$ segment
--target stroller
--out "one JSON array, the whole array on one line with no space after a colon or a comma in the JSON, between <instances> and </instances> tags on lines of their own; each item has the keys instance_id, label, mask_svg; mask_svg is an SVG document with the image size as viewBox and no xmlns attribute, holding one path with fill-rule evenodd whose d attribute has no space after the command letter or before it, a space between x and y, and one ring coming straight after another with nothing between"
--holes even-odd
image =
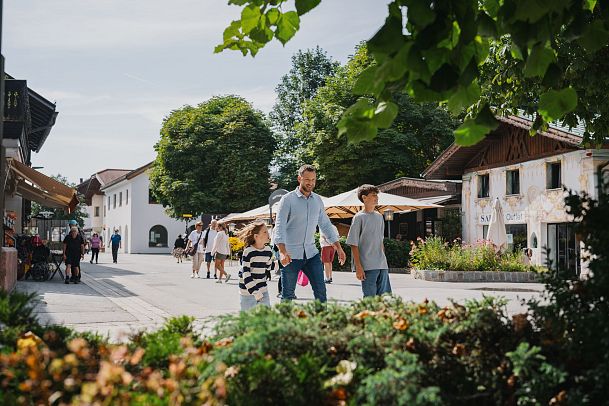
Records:
<instances>
[{"instance_id":1,"label":"stroller","mask_svg":"<svg viewBox=\"0 0 609 406\"><path fill-rule=\"evenodd\" d=\"M30 273L34 281L47 281L50 275L50 269L48 261L50 253L50 249L44 245L41 238L37 235L32 237L31 243L32 247L32 252Z\"/></svg>"}]
</instances>

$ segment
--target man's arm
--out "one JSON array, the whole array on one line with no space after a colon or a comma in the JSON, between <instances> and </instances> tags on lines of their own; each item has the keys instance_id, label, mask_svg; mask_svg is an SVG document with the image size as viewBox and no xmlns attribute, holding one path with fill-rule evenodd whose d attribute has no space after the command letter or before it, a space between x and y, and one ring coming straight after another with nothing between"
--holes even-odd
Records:
<instances>
[{"instance_id":1,"label":"man's arm","mask_svg":"<svg viewBox=\"0 0 609 406\"><path fill-rule=\"evenodd\" d=\"M65 261L66 258L66 254L67 244L64 239L63 246L63 257Z\"/></svg>"},{"instance_id":2,"label":"man's arm","mask_svg":"<svg viewBox=\"0 0 609 406\"><path fill-rule=\"evenodd\" d=\"M280 254L280 260L283 266L287 265L291 262L291 258L285 247L285 235L287 224L287 220L289 215L290 209L290 204L286 197L289 195L284 195L281 199L279 203L275 221L274 240L275 244L276 244Z\"/></svg>"},{"instance_id":3,"label":"man's arm","mask_svg":"<svg viewBox=\"0 0 609 406\"><path fill-rule=\"evenodd\" d=\"M80 244L81 250L81 258L84 258L85 245L84 240L81 239L81 246Z\"/></svg>"}]
</instances>

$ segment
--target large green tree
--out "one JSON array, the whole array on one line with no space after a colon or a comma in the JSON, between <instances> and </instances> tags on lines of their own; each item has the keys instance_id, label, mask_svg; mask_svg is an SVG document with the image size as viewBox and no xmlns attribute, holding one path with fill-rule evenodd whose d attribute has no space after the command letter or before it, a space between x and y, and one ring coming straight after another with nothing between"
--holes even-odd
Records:
<instances>
[{"instance_id":1,"label":"large green tree","mask_svg":"<svg viewBox=\"0 0 609 406\"><path fill-rule=\"evenodd\" d=\"M416 100L445 103L453 113L467 110L467 117L455 133L456 142L471 146L499 125L494 116L497 107L500 113L524 107L537 115L532 131L546 128L551 121L562 120L574 125L576 116L583 120L588 133L593 133L595 142L606 141L609 118L609 106L604 97L608 90L605 78L609 62L607 46L609 42L609 0L565 0L543 1L521 0L394 0L389 3L387 19L374 36L367 41L368 49L378 63L361 74L356 85L357 93L375 95L375 100L360 98L345 112L338 124L340 134L347 134L352 141L374 138L380 128L388 128L397 115L396 90L406 92ZM229 0L229 4L243 6L240 19L232 22L224 32L223 43L216 47L216 52L231 49L255 55L259 49L274 38L285 44L300 28L300 17L317 6L322 0L295 0L295 10L289 10L290 0ZM511 61L500 60L498 65L486 69L490 44L506 40ZM495 75L484 74L495 69ZM385 2L379 2L379 7L386 7Z\"/></svg>"},{"instance_id":2,"label":"large green tree","mask_svg":"<svg viewBox=\"0 0 609 406\"><path fill-rule=\"evenodd\" d=\"M265 203L269 193L269 166L275 146L274 138L265 117L242 98L237 96L214 97L194 107L188 106L172 112L163 122L160 141L155 145L157 155L150 177L151 188L160 203L167 207L168 213L176 218L186 214L219 213L240 212Z\"/></svg>"},{"instance_id":3,"label":"large green tree","mask_svg":"<svg viewBox=\"0 0 609 406\"><path fill-rule=\"evenodd\" d=\"M298 135L303 145L300 157L302 161L313 163L318 169L319 184L317 190L322 194L331 195L346 191L364 183L379 184L403 176L419 177L421 172L452 142L452 132L458 123L445 110L430 103L424 104L416 103L408 95L398 94L395 98L399 113L390 128L380 131L376 138L358 143L349 143L346 135L339 135L336 126L342 114L358 97L354 92L354 86L360 73L375 63L368 54L365 46L360 46L345 66L342 66L334 76L328 78L326 85L320 88L315 96L304 105L303 124L298 127Z\"/></svg>"},{"instance_id":4,"label":"large green tree","mask_svg":"<svg viewBox=\"0 0 609 406\"><path fill-rule=\"evenodd\" d=\"M297 137L297 127L303 122L303 111L304 103L315 95L319 87L324 85L326 78L334 74L339 64L331 59L320 47L304 51L300 50L292 57L292 66L288 74L284 75L276 88L277 100L270 114L271 123L277 135L278 146L273 163L274 173L274 179L281 188L291 189L296 186L296 173L300 163L296 153L303 147L301 138Z\"/></svg>"},{"instance_id":5,"label":"large green tree","mask_svg":"<svg viewBox=\"0 0 609 406\"><path fill-rule=\"evenodd\" d=\"M38 216L40 212L51 212L54 214L49 218L61 220L76 220L81 227L84 225L84 219L88 217L83 196L79 195L78 196L79 203L71 214L63 209L51 208L45 207L36 202L32 202L31 207L31 217ZM76 189L76 184L70 181L64 176L60 174L55 175L51 175L51 178L71 188Z\"/></svg>"}]
</instances>

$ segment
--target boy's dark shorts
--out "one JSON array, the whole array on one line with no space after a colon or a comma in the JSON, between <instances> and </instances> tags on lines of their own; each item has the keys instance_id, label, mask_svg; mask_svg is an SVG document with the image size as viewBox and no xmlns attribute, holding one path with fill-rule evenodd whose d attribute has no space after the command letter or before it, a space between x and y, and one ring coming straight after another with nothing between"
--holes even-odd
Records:
<instances>
[{"instance_id":1,"label":"boy's dark shorts","mask_svg":"<svg viewBox=\"0 0 609 406\"><path fill-rule=\"evenodd\" d=\"M80 267L80 265L81 255L79 254L77 255L67 255L66 258L65 263L66 265L70 265L73 267Z\"/></svg>"},{"instance_id":2,"label":"boy's dark shorts","mask_svg":"<svg viewBox=\"0 0 609 406\"><path fill-rule=\"evenodd\" d=\"M214 260L214 256L209 252L206 252L205 255L205 262L210 263Z\"/></svg>"}]
</instances>

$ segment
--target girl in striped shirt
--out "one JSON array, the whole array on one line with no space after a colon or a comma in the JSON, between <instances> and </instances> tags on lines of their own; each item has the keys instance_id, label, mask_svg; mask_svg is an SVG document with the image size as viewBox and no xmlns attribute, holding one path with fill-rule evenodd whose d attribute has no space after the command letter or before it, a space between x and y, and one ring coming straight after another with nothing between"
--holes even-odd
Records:
<instances>
[{"instance_id":1,"label":"girl in striped shirt","mask_svg":"<svg viewBox=\"0 0 609 406\"><path fill-rule=\"evenodd\" d=\"M270 241L270 237L266 224L259 222L253 222L246 226L239 234L239 238L246 244L242 256L242 266L239 272L239 281L241 310L244 311L252 308L259 304L270 306L270 300L266 280L267 272L275 270L275 259L271 247L267 245Z\"/></svg>"}]
</instances>

